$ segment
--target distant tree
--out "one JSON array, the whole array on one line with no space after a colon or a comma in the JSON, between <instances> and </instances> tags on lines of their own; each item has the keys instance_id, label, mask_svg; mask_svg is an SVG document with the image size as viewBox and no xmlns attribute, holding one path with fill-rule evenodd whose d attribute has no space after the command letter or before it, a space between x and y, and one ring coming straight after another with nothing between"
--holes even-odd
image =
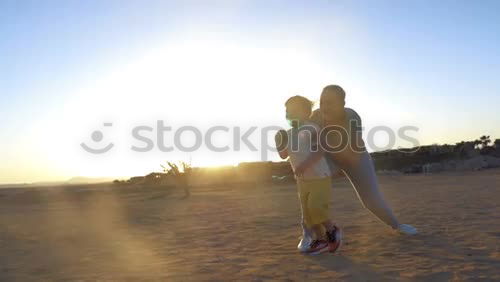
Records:
<instances>
[{"instance_id":1,"label":"distant tree","mask_svg":"<svg viewBox=\"0 0 500 282\"><path fill-rule=\"evenodd\" d=\"M500 149L500 139L496 139L494 142L494 145L496 149Z\"/></svg>"},{"instance_id":2,"label":"distant tree","mask_svg":"<svg viewBox=\"0 0 500 282\"><path fill-rule=\"evenodd\" d=\"M486 148L491 142L490 136L482 135L484 136L481 136L479 140L480 140L481 144L480 142L481 148Z\"/></svg>"},{"instance_id":3,"label":"distant tree","mask_svg":"<svg viewBox=\"0 0 500 282\"><path fill-rule=\"evenodd\" d=\"M180 162L181 168L176 164L168 161L166 166L162 165L161 166L163 170L167 175L171 175L175 180L177 186L184 189L185 195L186 198L190 196L192 194L190 193L189 180L192 175L192 169L191 165L185 162Z\"/></svg>"},{"instance_id":4,"label":"distant tree","mask_svg":"<svg viewBox=\"0 0 500 282\"><path fill-rule=\"evenodd\" d=\"M473 141L472 142L474 146L474 149L480 149L482 142L480 139L477 139Z\"/></svg>"}]
</instances>

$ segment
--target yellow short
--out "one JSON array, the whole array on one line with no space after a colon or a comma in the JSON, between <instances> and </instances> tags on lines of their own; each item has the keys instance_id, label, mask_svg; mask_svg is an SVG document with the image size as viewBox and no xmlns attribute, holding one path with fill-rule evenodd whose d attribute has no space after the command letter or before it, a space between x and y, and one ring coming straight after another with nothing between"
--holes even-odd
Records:
<instances>
[{"instance_id":1,"label":"yellow short","mask_svg":"<svg viewBox=\"0 0 500 282\"><path fill-rule=\"evenodd\" d=\"M297 179L298 191L302 210L303 220L307 227L311 227L329 220L329 205L331 186L331 180L329 176L324 178L312 179L308 180L302 179Z\"/></svg>"}]
</instances>

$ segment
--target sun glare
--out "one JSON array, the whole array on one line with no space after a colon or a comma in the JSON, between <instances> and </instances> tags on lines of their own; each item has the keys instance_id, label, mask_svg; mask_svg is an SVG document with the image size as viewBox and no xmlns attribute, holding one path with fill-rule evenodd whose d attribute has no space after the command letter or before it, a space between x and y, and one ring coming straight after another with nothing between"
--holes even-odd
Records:
<instances>
[{"instance_id":1,"label":"sun glare","mask_svg":"<svg viewBox=\"0 0 500 282\"><path fill-rule=\"evenodd\" d=\"M187 41L175 45L167 44L144 53L142 57L119 62L106 73L96 71L97 79L73 88L63 108L38 121L38 131L33 132L34 137L49 131L52 137L39 140L38 147L43 147L44 159L49 160L49 166L70 175L92 176L142 174L159 168L159 164L167 160L185 160L192 158L193 166L211 166L234 165L242 161L259 161L259 153L247 151L240 152L214 153L203 147L195 152L185 153L176 151L166 154L156 150L141 154L130 152L132 127L140 125L155 126L156 120L164 120L171 127L191 125L204 129L214 125L230 126L250 126L285 125L282 103L292 94L318 93L328 74L312 56L310 50L271 48L247 47L230 42L198 41ZM81 151L79 144L87 140L93 131L101 128L104 122L110 122L114 124L105 135L104 141L115 143L114 151L101 156L93 156ZM227 141L230 136L223 135L216 137L222 142Z\"/></svg>"}]
</instances>

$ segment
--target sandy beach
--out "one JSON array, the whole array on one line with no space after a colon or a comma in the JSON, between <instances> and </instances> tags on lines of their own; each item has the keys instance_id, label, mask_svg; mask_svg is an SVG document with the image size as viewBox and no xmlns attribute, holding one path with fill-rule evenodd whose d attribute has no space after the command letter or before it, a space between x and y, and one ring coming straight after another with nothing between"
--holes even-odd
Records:
<instances>
[{"instance_id":1,"label":"sandy beach","mask_svg":"<svg viewBox=\"0 0 500 282\"><path fill-rule=\"evenodd\" d=\"M174 189L125 187L109 185L0 189L0 281L209 281L232 280L257 281L266 280L299 281L333 280L346 281L403 281L424 280L429 281L500 280L500 169L491 169L478 172L423 175L380 176L381 188L401 222L414 224L420 231L418 236L407 237L396 234L365 210L357 199L354 191L345 180L336 181L332 190L331 214L345 229L345 243L337 255L302 256L296 249L300 232L298 224L300 213L295 185L255 185L224 187L194 187L190 198L182 199L183 192Z\"/></svg>"}]
</instances>

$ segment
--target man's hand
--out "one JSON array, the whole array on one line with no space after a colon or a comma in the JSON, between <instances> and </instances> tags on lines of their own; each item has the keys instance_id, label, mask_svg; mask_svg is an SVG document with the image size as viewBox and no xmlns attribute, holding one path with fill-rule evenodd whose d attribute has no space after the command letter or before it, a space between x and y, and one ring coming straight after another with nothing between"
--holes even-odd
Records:
<instances>
[{"instance_id":1,"label":"man's hand","mask_svg":"<svg viewBox=\"0 0 500 282\"><path fill-rule=\"evenodd\" d=\"M345 176L344 172L342 170L338 169L338 170L332 172L332 174L331 178L334 179L344 178Z\"/></svg>"},{"instance_id":2,"label":"man's hand","mask_svg":"<svg viewBox=\"0 0 500 282\"><path fill-rule=\"evenodd\" d=\"M301 163L295 168L294 173L297 177L301 177L305 172L306 168L307 169L303 161L302 163Z\"/></svg>"}]
</instances>

